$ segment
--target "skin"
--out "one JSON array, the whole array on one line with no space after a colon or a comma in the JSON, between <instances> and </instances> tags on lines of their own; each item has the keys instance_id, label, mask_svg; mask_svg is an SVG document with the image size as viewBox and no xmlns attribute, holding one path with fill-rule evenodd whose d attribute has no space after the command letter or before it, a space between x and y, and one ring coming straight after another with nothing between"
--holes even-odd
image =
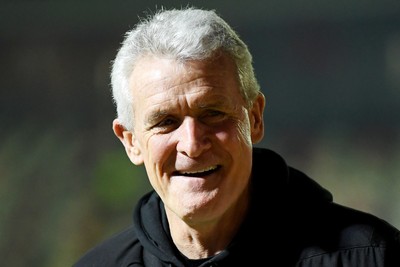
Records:
<instances>
[{"instance_id":1,"label":"skin","mask_svg":"<svg viewBox=\"0 0 400 267\"><path fill-rule=\"evenodd\" d=\"M234 62L226 56L221 56L211 61L192 61L180 63L170 59L149 56L140 59L130 76L130 89L133 96L135 118L133 131L126 130L116 118L113 123L114 133L122 143L130 160L137 165L144 164L151 184L164 203L173 241L179 250L189 258L196 259L215 255L226 247L233 238L245 216L249 201L249 183L251 175L252 155L252 145L262 140L264 129L262 116L265 103L264 96L260 93L251 107L246 107L246 103L239 91L239 85Z\"/></svg>"}]
</instances>

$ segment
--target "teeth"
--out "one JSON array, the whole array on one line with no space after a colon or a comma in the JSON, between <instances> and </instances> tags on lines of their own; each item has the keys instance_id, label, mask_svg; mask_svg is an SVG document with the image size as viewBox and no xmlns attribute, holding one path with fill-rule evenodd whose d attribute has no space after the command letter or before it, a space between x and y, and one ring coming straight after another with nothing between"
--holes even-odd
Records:
<instances>
[{"instance_id":1,"label":"teeth","mask_svg":"<svg viewBox=\"0 0 400 267\"><path fill-rule=\"evenodd\" d=\"M218 167L216 166L211 166L207 168L202 170L194 171L190 171L180 172L183 174L187 175L201 173L209 171L214 170Z\"/></svg>"}]
</instances>

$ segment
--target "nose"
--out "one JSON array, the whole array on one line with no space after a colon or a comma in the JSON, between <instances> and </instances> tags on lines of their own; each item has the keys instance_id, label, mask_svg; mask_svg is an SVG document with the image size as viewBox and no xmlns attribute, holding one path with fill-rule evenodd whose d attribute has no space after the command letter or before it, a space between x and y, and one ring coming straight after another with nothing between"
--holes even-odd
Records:
<instances>
[{"instance_id":1,"label":"nose","mask_svg":"<svg viewBox=\"0 0 400 267\"><path fill-rule=\"evenodd\" d=\"M205 151L211 148L211 141L209 137L208 130L207 126L202 123L194 118L190 117L186 117L182 123L179 128L177 139L178 139L177 146L177 152L184 154L189 157L194 158L199 156Z\"/></svg>"}]
</instances>

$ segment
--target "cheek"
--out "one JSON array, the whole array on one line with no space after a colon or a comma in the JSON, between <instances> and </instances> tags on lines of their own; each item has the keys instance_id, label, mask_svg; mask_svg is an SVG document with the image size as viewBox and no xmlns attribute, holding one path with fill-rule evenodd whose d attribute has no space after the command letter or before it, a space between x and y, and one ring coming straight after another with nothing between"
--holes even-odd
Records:
<instances>
[{"instance_id":1,"label":"cheek","mask_svg":"<svg viewBox=\"0 0 400 267\"><path fill-rule=\"evenodd\" d=\"M239 140L242 141L243 141L249 146L253 145L252 144L251 133L251 129L249 115L248 110L243 107L242 110L241 115L241 119L238 120L236 124L237 131Z\"/></svg>"},{"instance_id":2,"label":"cheek","mask_svg":"<svg viewBox=\"0 0 400 267\"><path fill-rule=\"evenodd\" d=\"M163 135L154 135L147 139L146 144L146 160L145 164L149 165L153 165L153 167L147 166L151 168L156 168L155 170L160 176L160 173L165 172L166 165L167 165L172 161L172 157L174 149L174 145L170 141L170 137Z\"/></svg>"},{"instance_id":3,"label":"cheek","mask_svg":"<svg viewBox=\"0 0 400 267\"><path fill-rule=\"evenodd\" d=\"M249 126L245 123L243 122L239 122L241 123L236 122L235 124L232 124L228 127L224 127L219 130L220 131L215 131L214 134L217 140L226 148L231 147L236 145L234 144L241 146L245 145L247 147L252 145Z\"/></svg>"},{"instance_id":4,"label":"cheek","mask_svg":"<svg viewBox=\"0 0 400 267\"><path fill-rule=\"evenodd\" d=\"M246 121L241 121L237 124L237 128L238 136L239 141L243 141L249 146L253 145L252 144L251 136L250 125L248 120L244 120Z\"/></svg>"},{"instance_id":5,"label":"cheek","mask_svg":"<svg viewBox=\"0 0 400 267\"><path fill-rule=\"evenodd\" d=\"M219 140L225 143L236 142L242 143L244 142L246 146L251 146L252 144L251 137L250 124L249 120L247 116L243 116L243 118L239 119L233 119L221 127L220 127L218 132L216 135Z\"/></svg>"},{"instance_id":6,"label":"cheek","mask_svg":"<svg viewBox=\"0 0 400 267\"><path fill-rule=\"evenodd\" d=\"M166 169L168 158L165 151L165 143L160 140L160 138L155 138L153 137L146 140L145 144L145 149L143 150L144 162L149 181L152 186L159 194L163 195L163 191L164 185L168 179L164 179L164 174Z\"/></svg>"}]
</instances>

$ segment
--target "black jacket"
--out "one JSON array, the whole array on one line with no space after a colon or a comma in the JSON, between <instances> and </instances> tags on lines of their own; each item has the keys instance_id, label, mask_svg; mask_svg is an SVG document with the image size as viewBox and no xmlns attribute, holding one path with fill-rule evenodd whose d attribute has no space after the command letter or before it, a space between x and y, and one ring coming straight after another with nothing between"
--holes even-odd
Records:
<instances>
[{"instance_id":1,"label":"black jacket","mask_svg":"<svg viewBox=\"0 0 400 267\"><path fill-rule=\"evenodd\" d=\"M238 234L226 250L205 262L201 266L312 266L383 267L400 267L400 232L384 221L372 215L333 203L331 194L300 171L287 166L283 159L275 153L266 149L254 149L254 160L252 178L252 197L250 211ZM187 266L171 240L163 204L155 192L150 192L140 200L134 212L132 226L89 251L73 266L77 267L102 266L106 267L143 266L159 267L166 266Z\"/></svg>"}]
</instances>

